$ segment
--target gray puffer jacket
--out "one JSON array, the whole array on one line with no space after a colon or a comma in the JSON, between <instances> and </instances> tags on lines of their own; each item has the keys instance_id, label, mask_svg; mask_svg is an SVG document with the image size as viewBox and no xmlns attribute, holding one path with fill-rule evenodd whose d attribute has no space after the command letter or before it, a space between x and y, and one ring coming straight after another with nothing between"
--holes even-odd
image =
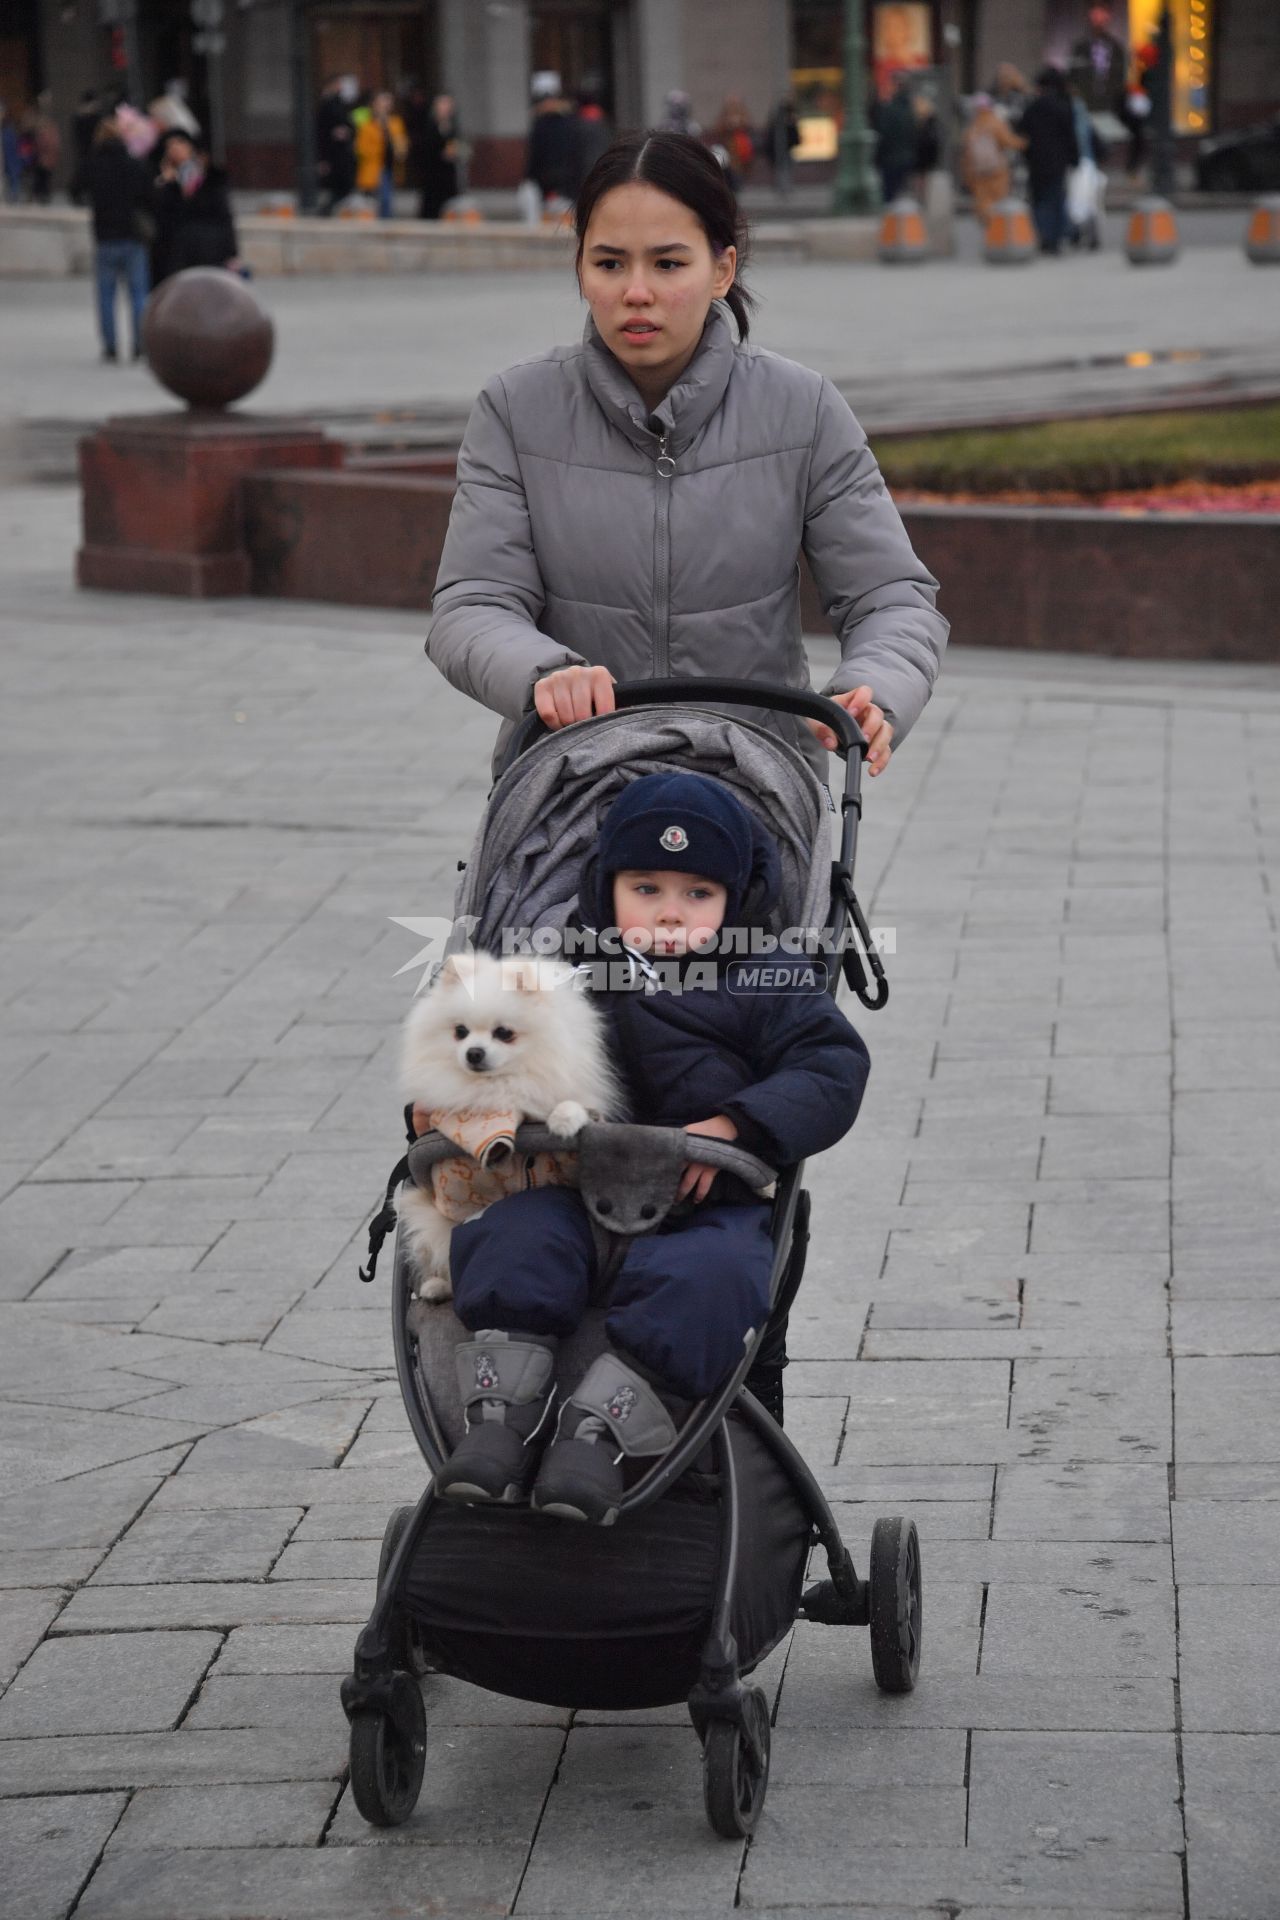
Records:
<instances>
[{"instance_id":1,"label":"gray puffer jacket","mask_svg":"<svg viewBox=\"0 0 1280 1920\"><path fill-rule=\"evenodd\" d=\"M769 352L738 343L729 316L714 306L694 360L653 415L589 322L583 343L529 360L490 380L476 401L459 457L458 484L435 591L427 654L452 684L514 723L531 705L533 684L543 673L572 664L602 664L619 679L716 675L809 686L799 618L798 557L802 547L841 645L842 661L825 692L869 684L902 740L928 700L949 629L935 608L937 583L916 558L863 431L827 378Z\"/></svg>"}]
</instances>

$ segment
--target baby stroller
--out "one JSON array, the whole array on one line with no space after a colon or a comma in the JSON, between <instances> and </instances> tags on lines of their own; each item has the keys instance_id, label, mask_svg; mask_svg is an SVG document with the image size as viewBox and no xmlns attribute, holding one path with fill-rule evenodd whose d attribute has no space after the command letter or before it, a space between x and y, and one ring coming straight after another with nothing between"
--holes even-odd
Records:
<instances>
[{"instance_id":1,"label":"baby stroller","mask_svg":"<svg viewBox=\"0 0 1280 1920\"><path fill-rule=\"evenodd\" d=\"M398 1825L414 1810L425 1768L426 1720L420 1676L432 1670L542 1705L618 1711L686 1703L701 1743L706 1814L715 1832L734 1839L752 1832L765 1800L771 1723L766 1693L745 1680L800 1618L837 1627L869 1627L874 1678L885 1693L910 1692L918 1675L922 1625L921 1559L915 1524L896 1516L875 1521L867 1577L860 1578L817 1481L781 1425L786 1321L804 1270L810 1208L800 1165L774 1172L733 1145L701 1139L699 1157L772 1194L771 1316L719 1392L694 1406L673 1444L625 1494L614 1528L583 1527L522 1508L458 1507L435 1499L430 1481L417 1505L393 1512L382 1545L376 1602L340 1694L350 1725L350 1776L355 1805L372 1825ZM617 686L617 712L548 735L531 715L514 734L457 896L455 915L478 948L496 950L505 928L563 927L575 904L577 877L610 802L632 778L677 767L721 779L767 824L779 847L784 880L774 927L817 928L830 992L844 975L867 1007L883 1006L888 988L852 883L865 739L845 711L819 695L732 681L663 680ZM468 1336L448 1306L415 1300L413 1272L397 1244L391 1290L396 1364L406 1411L426 1464L435 1472L464 1430L452 1349ZM582 1197L596 1225L618 1234L650 1230L666 1212L688 1145L680 1130L603 1124L587 1126L577 1139ZM803 755L750 711L815 717L835 731L845 768L837 853L832 858L831 798ZM428 1184L433 1163L460 1150L430 1132L412 1142L370 1232L371 1259L393 1220L392 1196L401 1178ZM604 1311L593 1308L558 1353L557 1374L572 1387L604 1345ZM557 1145L543 1128L526 1126L516 1148L531 1154ZM825 1549L828 1577L803 1587L813 1544Z\"/></svg>"}]
</instances>

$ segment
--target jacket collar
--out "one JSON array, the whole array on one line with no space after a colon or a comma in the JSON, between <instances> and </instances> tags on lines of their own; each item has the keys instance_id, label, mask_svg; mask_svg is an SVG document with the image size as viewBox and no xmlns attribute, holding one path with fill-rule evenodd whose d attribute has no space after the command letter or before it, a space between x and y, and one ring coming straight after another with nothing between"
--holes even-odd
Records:
<instances>
[{"instance_id":1,"label":"jacket collar","mask_svg":"<svg viewBox=\"0 0 1280 1920\"><path fill-rule=\"evenodd\" d=\"M589 314L584 331L586 376L591 392L608 419L634 444L649 452L654 438L666 431L670 453L677 454L689 446L722 402L734 364L736 343L729 313L717 302L709 313L698 348L682 376L652 415L623 367L602 340Z\"/></svg>"}]
</instances>

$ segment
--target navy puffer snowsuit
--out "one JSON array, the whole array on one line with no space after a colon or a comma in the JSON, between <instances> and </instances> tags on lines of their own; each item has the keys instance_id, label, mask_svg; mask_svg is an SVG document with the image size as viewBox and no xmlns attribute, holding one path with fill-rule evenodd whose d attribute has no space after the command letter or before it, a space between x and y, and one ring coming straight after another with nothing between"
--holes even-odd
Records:
<instances>
[{"instance_id":1,"label":"navy puffer snowsuit","mask_svg":"<svg viewBox=\"0 0 1280 1920\"><path fill-rule=\"evenodd\" d=\"M723 1113L736 1124L740 1144L777 1169L834 1145L855 1121L870 1067L865 1043L826 993L803 988L779 991L762 985L758 961L727 959L716 968L715 984L680 993L656 988L640 969L637 989L602 996L616 1060L628 1079L631 1119L650 1125L685 1126ZM607 1329L612 1344L673 1392L697 1399L715 1390L740 1357L744 1340L766 1317L772 1258L768 1207L722 1174L705 1202L670 1217L658 1232L633 1242L610 1293ZM592 1237L579 1195L570 1189L542 1188L510 1196L454 1231L452 1255L455 1309L466 1327L556 1336L574 1330L587 1306L595 1267ZM765 917L777 892L777 852L765 829L749 815L750 870L736 888L716 870L706 876L731 885L726 924ZM599 930L613 925L612 872L593 859L584 873L580 918ZM727 805L746 814L728 790L695 776L666 776L669 792L711 786Z\"/></svg>"}]
</instances>

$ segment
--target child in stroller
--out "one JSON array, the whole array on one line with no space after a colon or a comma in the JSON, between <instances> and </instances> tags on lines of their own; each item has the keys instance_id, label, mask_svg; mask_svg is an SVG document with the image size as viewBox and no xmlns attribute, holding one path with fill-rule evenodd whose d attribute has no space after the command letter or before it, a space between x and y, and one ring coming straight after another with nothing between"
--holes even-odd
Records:
<instances>
[{"instance_id":1,"label":"child in stroller","mask_svg":"<svg viewBox=\"0 0 1280 1920\"><path fill-rule=\"evenodd\" d=\"M452 1256L455 1313L474 1337L454 1350L467 1431L436 1478L439 1497L464 1503L515 1503L527 1495L536 1511L604 1526L615 1521L624 1489L624 1463L666 1453L690 1404L715 1392L767 1317L773 1256L767 1204L692 1153L672 1212L657 1232L632 1242L610 1277L607 1346L565 1401L548 1445L557 1343L575 1330L600 1281L596 1242L582 1197L570 1187L542 1186L509 1195L454 1231ZM796 989L788 992L785 967L764 970L741 957L744 940L772 909L779 889L779 858L771 836L726 786L701 774L644 774L623 789L606 816L579 889L579 919L623 937L623 952L660 961L631 968L636 988L604 995L615 1059L629 1087L632 1119L739 1144L769 1165L782 1168L834 1144L854 1123L870 1065L861 1038L808 970L795 966Z\"/></svg>"}]
</instances>

